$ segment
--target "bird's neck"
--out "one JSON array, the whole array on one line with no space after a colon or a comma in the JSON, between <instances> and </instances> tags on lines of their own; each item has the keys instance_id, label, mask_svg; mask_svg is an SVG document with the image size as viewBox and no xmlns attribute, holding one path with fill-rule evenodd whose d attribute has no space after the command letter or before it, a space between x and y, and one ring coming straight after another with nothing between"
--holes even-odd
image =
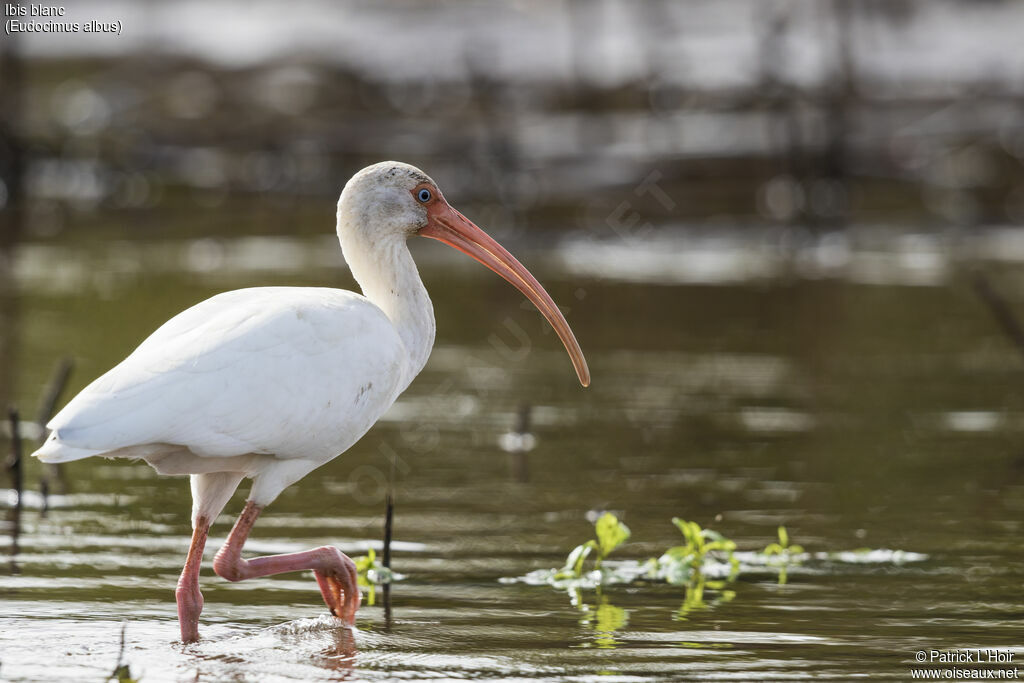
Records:
<instances>
[{"instance_id":1,"label":"bird's neck","mask_svg":"<svg viewBox=\"0 0 1024 683\"><path fill-rule=\"evenodd\" d=\"M421 279L405 240L399 238L383 239L372 244L358 243L343 234L341 241L343 254L364 296L384 312L395 327L408 353L409 360L401 387L402 391L424 367L433 345L435 334L435 320L431 301Z\"/></svg>"}]
</instances>

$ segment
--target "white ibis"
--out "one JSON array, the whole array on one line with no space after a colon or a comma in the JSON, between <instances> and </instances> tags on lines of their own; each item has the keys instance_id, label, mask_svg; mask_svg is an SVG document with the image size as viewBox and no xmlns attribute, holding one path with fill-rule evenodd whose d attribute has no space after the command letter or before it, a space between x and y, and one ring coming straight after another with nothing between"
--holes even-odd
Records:
<instances>
[{"instance_id":1,"label":"white ibis","mask_svg":"<svg viewBox=\"0 0 1024 683\"><path fill-rule=\"evenodd\" d=\"M346 185L338 202L337 229L343 254L364 295L332 288L267 287L228 291L201 302L167 321L118 365L90 384L49 422L50 437L34 455L44 462L59 463L95 456L142 459L163 475L191 475L193 537L176 592L182 641L196 642L203 600L199 587L200 564L210 526L244 477L254 480L245 507L213 562L214 571L228 581L312 569L330 613L352 625L359 602L354 563L334 547L243 560L241 550L258 516L284 489L348 449L375 423L424 367L435 339L433 307L405 242L414 235L436 239L466 253L511 283L536 305L561 338L583 387L591 381L585 358L566 320L542 286L509 252L448 204L434 182L422 171L401 162L383 162L361 170Z\"/></svg>"}]
</instances>

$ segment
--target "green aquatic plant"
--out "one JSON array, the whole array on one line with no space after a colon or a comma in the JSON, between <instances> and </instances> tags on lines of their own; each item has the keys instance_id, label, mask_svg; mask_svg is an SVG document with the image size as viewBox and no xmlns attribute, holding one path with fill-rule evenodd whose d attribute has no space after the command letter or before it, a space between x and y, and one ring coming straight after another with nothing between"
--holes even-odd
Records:
<instances>
[{"instance_id":1,"label":"green aquatic plant","mask_svg":"<svg viewBox=\"0 0 1024 683\"><path fill-rule=\"evenodd\" d=\"M785 526L779 526L777 531L778 535L778 542L769 543L762 552L765 556L777 555L785 557L804 553L804 548L799 545L790 545L788 533Z\"/></svg>"},{"instance_id":2,"label":"green aquatic plant","mask_svg":"<svg viewBox=\"0 0 1024 683\"><path fill-rule=\"evenodd\" d=\"M761 553L766 558L779 558L775 561L769 560L768 564L779 565L778 584L783 585L787 584L788 575L787 568L790 563L799 563L805 551L801 545L790 545L788 533L785 527L780 525L777 530L778 542L769 543Z\"/></svg>"},{"instance_id":3,"label":"green aquatic plant","mask_svg":"<svg viewBox=\"0 0 1024 683\"><path fill-rule=\"evenodd\" d=\"M357 572L357 584L361 587L367 589L367 605L374 606L376 593L376 587L389 583L401 577L377 560L375 551L370 547L365 555L354 558Z\"/></svg>"},{"instance_id":4,"label":"green aquatic plant","mask_svg":"<svg viewBox=\"0 0 1024 683\"><path fill-rule=\"evenodd\" d=\"M852 551L807 553L801 545L791 544L787 530L780 526L777 530L778 540L769 544L761 551L739 551L735 542L715 530L703 528L696 522L673 517L672 521L683 537L683 544L667 548L660 556L642 562L632 559L612 560L607 557L631 536L630 529L611 513L604 513L595 524L595 538L573 548L562 568L533 570L523 576L501 578L501 582L552 586L568 594L572 605L583 611L593 609L585 602L583 590L596 591L600 606L608 604L602 589L615 584L625 584L662 582L685 587L684 600L675 618L684 619L693 612L731 601L737 594L728 587L740 576L776 575L780 584L786 584L788 570L814 561L833 571L838 566L856 564L878 564L897 565L928 560L928 555L899 550L863 549ZM586 616L587 624L596 624L595 630L602 633L610 632L620 613L607 607L600 616ZM585 564L590 557L595 558L589 572Z\"/></svg>"},{"instance_id":5,"label":"green aquatic plant","mask_svg":"<svg viewBox=\"0 0 1024 683\"><path fill-rule=\"evenodd\" d=\"M118 683L138 683L138 679L133 678L128 664L124 664L118 666L107 680L110 681L112 680Z\"/></svg>"},{"instance_id":6,"label":"green aquatic plant","mask_svg":"<svg viewBox=\"0 0 1024 683\"><path fill-rule=\"evenodd\" d=\"M695 573L704 573L706 564L712 562L720 564L728 563L728 580L734 579L739 570L739 563L735 555L736 543L714 530L701 528L698 523L676 517L671 520L684 536L685 544L669 548L659 558L648 561L648 577L654 579L661 579L671 584L678 585L687 584Z\"/></svg>"},{"instance_id":7,"label":"green aquatic plant","mask_svg":"<svg viewBox=\"0 0 1024 683\"><path fill-rule=\"evenodd\" d=\"M594 569L600 571L603 561L618 547L630 537L631 533L628 527L613 514L609 512L604 512L595 523L595 532L596 538L577 546L570 552L562 569L554 575L556 579L580 579L584 573L584 565L587 558L593 553L597 552L594 564Z\"/></svg>"}]
</instances>

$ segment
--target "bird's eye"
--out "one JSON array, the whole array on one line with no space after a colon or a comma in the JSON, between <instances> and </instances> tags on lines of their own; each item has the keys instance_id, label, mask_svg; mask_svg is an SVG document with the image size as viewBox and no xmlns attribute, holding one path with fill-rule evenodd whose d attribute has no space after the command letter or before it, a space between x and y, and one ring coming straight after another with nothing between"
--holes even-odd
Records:
<instances>
[{"instance_id":1,"label":"bird's eye","mask_svg":"<svg viewBox=\"0 0 1024 683\"><path fill-rule=\"evenodd\" d=\"M429 189L425 188L421 188L417 194L417 197L420 202L425 203L431 199L432 195Z\"/></svg>"}]
</instances>

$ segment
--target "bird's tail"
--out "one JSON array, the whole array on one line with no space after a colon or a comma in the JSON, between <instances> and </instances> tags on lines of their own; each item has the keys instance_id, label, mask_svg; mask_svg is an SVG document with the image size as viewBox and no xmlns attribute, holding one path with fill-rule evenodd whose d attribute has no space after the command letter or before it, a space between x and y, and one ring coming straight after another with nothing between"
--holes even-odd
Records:
<instances>
[{"instance_id":1,"label":"bird's tail","mask_svg":"<svg viewBox=\"0 0 1024 683\"><path fill-rule=\"evenodd\" d=\"M103 451L70 446L61 442L56 431L53 431L41 447L31 455L46 463L60 463L78 460L102 453Z\"/></svg>"}]
</instances>

